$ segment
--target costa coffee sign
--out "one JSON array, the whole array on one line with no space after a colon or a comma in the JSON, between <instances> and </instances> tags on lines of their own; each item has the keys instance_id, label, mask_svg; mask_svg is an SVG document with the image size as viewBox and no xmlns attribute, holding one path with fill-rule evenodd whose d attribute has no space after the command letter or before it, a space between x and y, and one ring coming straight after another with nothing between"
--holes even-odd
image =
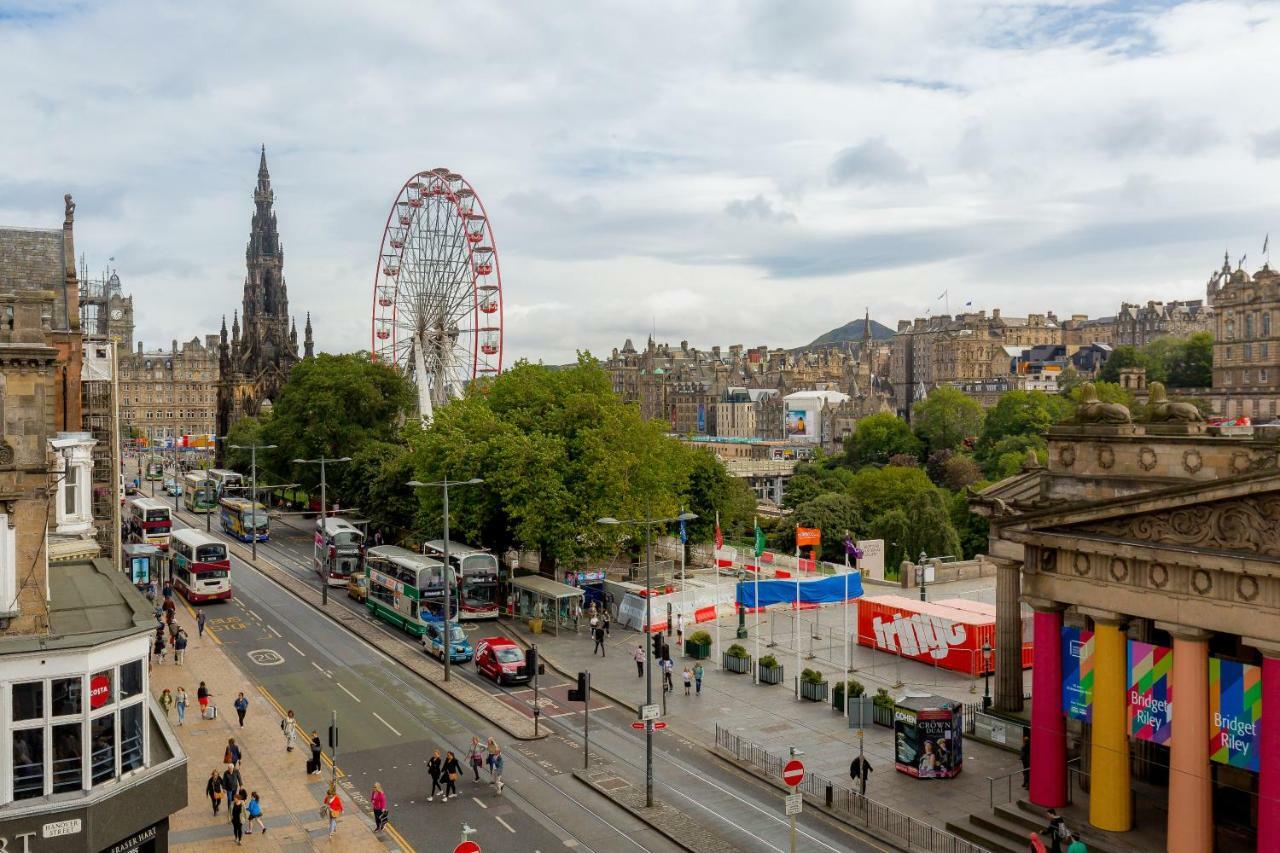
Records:
<instances>
[{"instance_id":1,"label":"costa coffee sign","mask_svg":"<svg viewBox=\"0 0 1280 853\"><path fill-rule=\"evenodd\" d=\"M111 689L111 678L107 675L97 675L90 678L89 689L90 709L97 709L105 705L110 701Z\"/></svg>"}]
</instances>

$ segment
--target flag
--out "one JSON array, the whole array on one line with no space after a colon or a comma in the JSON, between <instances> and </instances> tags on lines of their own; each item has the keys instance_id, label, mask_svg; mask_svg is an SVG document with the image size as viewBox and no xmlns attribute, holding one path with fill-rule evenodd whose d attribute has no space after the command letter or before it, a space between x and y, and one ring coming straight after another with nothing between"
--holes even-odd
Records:
<instances>
[{"instance_id":1,"label":"flag","mask_svg":"<svg viewBox=\"0 0 1280 853\"><path fill-rule=\"evenodd\" d=\"M717 550L724 548L724 541L719 522L719 516L717 511L715 527L715 546Z\"/></svg>"},{"instance_id":2,"label":"flag","mask_svg":"<svg viewBox=\"0 0 1280 853\"><path fill-rule=\"evenodd\" d=\"M948 295L949 291L950 290L944 290L937 298L939 301L943 299Z\"/></svg>"},{"instance_id":3,"label":"flag","mask_svg":"<svg viewBox=\"0 0 1280 853\"><path fill-rule=\"evenodd\" d=\"M821 538L819 528L811 528L796 526L796 548L808 547L819 548Z\"/></svg>"},{"instance_id":4,"label":"flag","mask_svg":"<svg viewBox=\"0 0 1280 853\"><path fill-rule=\"evenodd\" d=\"M971 307L973 303L971 302L973 301L968 301L965 303L965 307Z\"/></svg>"},{"instance_id":5,"label":"flag","mask_svg":"<svg viewBox=\"0 0 1280 853\"><path fill-rule=\"evenodd\" d=\"M680 518L679 537L683 545L688 543L688 537L685 520Z\"/></svg>"},{"instance_id":6,"label":"flag","mask_svg":"<svg viewBox=\"0 0 1280 853\"><path fill-rule=\"evenodd\" d=\"M757 517L755 524L754 532L755 540L754 555L758 558L765 552L765 536L762 530L759 526Z\"/></svg>"},{"instance_id":7,"label":"flag","mask_svg":"<svg viewBox=\"0 0 1280 853\"><path fill-rule=\"evenodd\" d=\"M1269 242L1269 234L1268 232L1264 239L1264 243L1262 248L1262 252L1264 255L1268 252Z\"/></svg>"}]
</instances>

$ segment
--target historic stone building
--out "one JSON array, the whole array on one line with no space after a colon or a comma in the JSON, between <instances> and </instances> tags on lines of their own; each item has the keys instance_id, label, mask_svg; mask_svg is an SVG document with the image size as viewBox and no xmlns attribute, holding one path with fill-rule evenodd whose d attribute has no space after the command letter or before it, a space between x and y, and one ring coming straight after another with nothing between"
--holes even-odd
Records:
<instances>
[{"instance_id":1,"label":"historic stone building","mask_svg":"<svg viewBox=\"0 0 1280 853\"><path fill-rule=\"evenodd\" d=\"M212 435L217 427L216 417L219 383L219 336L207 335L203 343L196 337L180 345L174 340L169 350L160 349L147 351L139 341L136 351L120 357L119 373L120 416L127 435L144 439L153 446L164 443L165 439Z\"/></svg>"},{"instance_id":2,"label":"historic stone building","mask_svg":"<svg viewBox=\"0 0 1280 853\"><path fill-rule=\"evenodd\" d=\"M1187 337L1194 333L1213 330L1213 314L1202 300L1190 300L1165 302L1150 300L1145 305L1123 302L1116 315L1091 319L1083 315L1075 315L1063 324L1066 333L1064 343L1086 345L1094 343L1108 344L1112 347L1126 345L1140 349L1160 337Z\"/></svg>"},{"instance_id":3,"label":"historic stone building","mask_svg":"<svg viewBox=\"0 0 1280 853\"><path fill-rule=\"evenodd\" d=\"M1214 309L1213 388L1212 404L1216 413L1231 418L1245 416L1258 420L1274 420L1280 412L1280 326L1280 275L1266 264L1252 276L1242 268L1232 270L1228 259L1224 258L1223 267L1214 273L1207 285L1207 296Z\"/></svg>"},{"instance_id":4,"label":"historic stone building","mask_svg":"<svg viewBox=\"0 0 1280 853\"><path fill-rule=\"evenodd\" d=\"M254 194L255 212L252 218L250 238L246 250L247 273L243 290L242 313L234 315L230 340L224 318L219 341L219 379L217 399L217 434L226 435L232 425L242 417L257 415L264 401L273 400L285 383L290 371L300 359L296 324L289 315L287 288L283 271L284 255L278 232L273 193L263 146ZM312 329L308 314L305 329L304 355L309 358L313 353Z\"/></svg>"},{"instance_id":5,"label":"historic stone building","mask_svg":"<svg viewBox=\"0 0 1280 853\"><path fill-rule=\"evenodd\" d=\"M1030 460L1021 473L979 492L972 505L990 520L990 554L998 563L996 708L1014 713L1022 710L1020 601L1034 608L1031 800L1045 807L1065 806L1068 798L1068 760L1073 750L1088 780L1089 821L1099 829L1122 834L1134 825L1133 803L1166 800L1168 849L1209 853L1219 843L1254 836L1257 851L1280 850L1280 727L1260 723L1260 707L1280 707L1280 473L1278 433L1227 434L1204 424L1189 404L1164 402L1158 382L1150 387L1149 421L1133 424L1123 406L1086 402L1074 420L1049 430L1047 469Z\"/></svg>"}]
</instances>

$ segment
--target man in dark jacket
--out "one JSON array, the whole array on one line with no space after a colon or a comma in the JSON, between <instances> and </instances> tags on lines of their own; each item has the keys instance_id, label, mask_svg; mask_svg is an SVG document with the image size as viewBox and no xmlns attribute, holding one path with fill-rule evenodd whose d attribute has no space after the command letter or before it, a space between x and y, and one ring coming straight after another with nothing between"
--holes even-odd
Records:
<instances>
[{"instance_id":1,"label":"man in dark jacket","mask_svg":"<svg viewBox=\"0 0 1280 853\"><path fill-rule=\"evenodd\" d=\"M859 783L859 792L861 796L865 796L868 775L874 771L869 762L861 754L853 759L850 768L850 778Z\"/></svg>"},{"instance_id":2,"label":"man in dark jacket","mask_svg":"<svg viewBox=\"0 0 1280 853\"><path fill-rule=\"evenodd\" d=\"M1031 760L1031 742L1030 735L1024 731L1023 736L1020 757L1021 765L1023 770L1022 777L1022 787L1027 790L1029 786Z\"/></svg>"}]
</instances>

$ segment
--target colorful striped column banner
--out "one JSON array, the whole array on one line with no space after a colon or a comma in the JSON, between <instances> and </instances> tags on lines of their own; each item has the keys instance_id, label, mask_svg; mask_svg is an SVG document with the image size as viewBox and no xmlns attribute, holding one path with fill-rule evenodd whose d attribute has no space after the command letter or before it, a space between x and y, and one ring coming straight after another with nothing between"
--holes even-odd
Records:
<instances>
[{"instance_id":1,"label":"colorful striped column banner","mask_svg":"<svg viewBox=\"0 0 1280 853\"><path fill-rule=\"evenodd\" d=\"M1167 746L1171 736L1172 708L1170 682L1173 660L1173 649L1131 640L1128 644L1128 718L1131 737Z\"/></svg>"},{"instance_id":2,"label":"colorful striped column banner","mask_svg":"<svg viewBox=\"0 0 1280 853\"><path fill-rule=\"evenodd\" d=\"M1262 704L1262 690L1261 667L1232 660L1209 658L1210 756L1212 761L1257 772L1260 765L1259 757Z\"/></svg>"},{"instance_id":3,"label":"colorful striped column banner","mask_svg":"<svg viewBox=\"0 0 1280 853\"><path fill-rule=\"evenodd\" d=\"M1061 634L1062 694L1063 712L1070 718L1091 722L1094 667L1094 651L1093 633L1076 627L1064 626Z\"/></svg>"}]
</instances>

